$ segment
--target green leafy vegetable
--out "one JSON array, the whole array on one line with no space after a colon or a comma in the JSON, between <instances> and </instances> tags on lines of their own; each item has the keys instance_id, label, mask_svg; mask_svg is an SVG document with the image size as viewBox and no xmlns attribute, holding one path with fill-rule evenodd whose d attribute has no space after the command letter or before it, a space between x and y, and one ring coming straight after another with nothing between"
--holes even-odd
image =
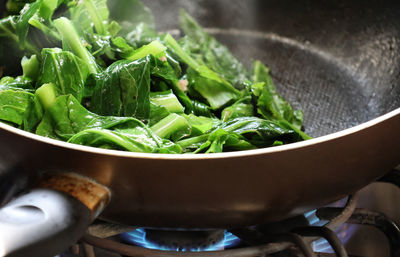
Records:
<instances>
[{"instance_id":1,"label":"green leafy vegetable","mask_svg":"<svg viewBox=\"0 0 400 257\"><path fill-rule=\"evenodd\" d=\"M79 58L70 52L56 48L51 49L42 49L42 61L40 69L40 75L37 84L42 85L46 83L54 83L57 89L59 95L71 94L80 101L82 100L84 87L87 78L89 74L89 65Z\"/></svg>"},{"instance_id":2,"label":"green leafy vegetable","mask_svg":"<svg viewBox=\"0 0 400 257\"><path fill-rule=\"evenodd\" d=\"M25 90L29 92L34 92L34 88L33 81L27 77L21 76L16 78L10 77L3 77L0 81L0 90L4 90L8 89L15 90Z\"/></svg>"},{"instance_id":3,"label":"green leafy vegetable","mask_svg":"<svg viewBox=\"0 0 400 257\"><path fill-rule=\"evenodd\" d=\"M155 92L151 93L150 98L151 103L155 104L156 105L161 106L165 108L170 112L175 113L182 113L184 112L184 108L180 103L177 98L173 93L172 90L168 90L170 91L159 92Z\"/></svg>"},{"instance_id":4,"label":"green leafy vegetable","mask_svg":"<svg viewBox=\"0 0 400 257\"><path fill-rule=\"evenodd\" d=\"M213 37L204 31L190 15L182 9L181 10L179 21L180 21L180 25L186 36L182 42L183 48L187 49L208 67L215 71L222 77L233 85L238 88L242 88L242 84L249 79L249 75L246 69L228 49L227 47L221 44Z\"/></svg>"},{"instance_id":5,"label":"green leafy vegetable","mask_svg":"<svg viewBox=\"0 0 400 257\"><path fill-rule=\"evenodd\" d=\"M43 118L36 131L37 134L57 139L65 140L74 143L106 148L142 152L174 151L174 149L179 151L179 147L168 141L162 140L152 133L148 127L138 120L133 118L102 116L91 113L78 103L78 102L72 95L65 95L57 98L51 106L47 110Z\"/></svg>"},{"instance_id":6,"label":"green leafy vegetable","mask_svg":"<svg viewBox=\"0 0 400 257\"><path fill-rule=\"evenodd\" d=\"M143 123L136 119L132 118L122 117L102 116L92 113L87 110L71 95L63 95L56 98L54 102L49 106L47 106L46 112L41 123L38 126L36 133L53 138L58 138L66 140L70 138L75 134L84 130L91 129L95 129L130 128L139 126L145 129L146 127Z\"/></svg>"},{"instance_id":7,"label":"green leafy vegetable","mask_svg":"<svg viewBox=\"0 0 400 257\"><path fill-rule=\"evenodd\" d=\"M169 89L171 89L185 108L186 113L190 113L193 111L194 107L191 100L183 90L179 86L180 81L177 76L173 68L168 61L162 61L156 58L152 58L152 64L151 75L164 81Z\"/></svg>"},{"instance_id":8,"label":"green leafy vegetable","mask_svg":"<svg viewBox=\"0 0 400 257\"><path fill-rule=\"evenodd\" d=\"M71 51L74 54L82 59L89 67L89 71L92 73L97 73L99 70L98 66L94 58L84 46L71 21L66 18L62 17L54 21L55 26L59 32L63 41L64 48Z\"/></svg>"},{"instance_id":9,"label":"green leafy vegetable","mask_svg":"<svg viewBox=\"0 0 400 257\"><path fill-rule=\"evenodd\" d=\"M24 120L25 113L29 110L30 104L33 99L33 94L22 90L2 90L0 93L0 120L7 121L7 122L15 124L20 127Z\"/></svg>"},{"instance_id":10,"label":"green leafy vegetable","mask_svg":"<svg viewBox=\"0 0 400 257\"><path fill-rule=\"evenodd\" d=\"M260 82L253 85L252 88L253 94L258 98L257 103L257 110L264 118L269 119L283 121L290 126L295 130L302 135L303 139L310 139L309 136L301 132L301 129L303 121L303 115L302 111L298 110L294 111L289 102L288 102L278 94L274 85L272 79L269 74L269 69L259 61L254 62L254 73L253 78L254 82Z\"/></svg>"},{"instance_id":11,"label":"green leafy vegetable","mask_svg":"<svg viewBox=\"0 0 400 257\"><path fill-rule=\"evenodd\" d=\"M194 87L195 90L207 100L210 105L212 109L216 110L222 107L232 101L238 99L240 93L228 82L224 79L218 74L204 65L202 65L189 56L179 45L172 37L171 35L167 35L164 39L168 45L186 64L190 66L188 70L188 76L189 84Z\"/></svg>"},{"instance_id":12,"label":"green leafy vegetable","mask_svg":"<svg viewBox=\"0 0 400 257\"><path fill-rule=\"evenodd\" d=\"M249 117L254 116L254 107L252 103L251 102L251 98L249 97L244 97L232 105L224 109L221 114L221 120L226 121L240 117Z\"/></svg>"},{"instance_id":13,"label":"green leafy vegetable","mask_svg":"<svg viewBox=\"0 0 400 257\"><path fill-rule=\"evenodd\" d=\"M169 115L170 113L165 107L158 105L154 104L150 102L150 118L148 124L148 126L152 126L161 120Z\"/></svg>"},{"instance_id":14,"label":"green leafy vegetable","mask_svg":"<svg viewBox=\"0 0 400 257\"><path fill-rule=\"evenodd\" d=\"M135 117L141 120L146 120L149 118L150 110L150 58L149 56L135 61L118 61L114 63L109 67L100 75L95 89L94 90L90 109L94 112L103 115L123 116L130 117Z\"/></svg>"},{"instance_id":15,"label":"green leafy vegetable","mask_svg":"<svg viewBox=\"0 0 400 257\"><path fill-rule=\"evenodd\" d=\"M162 138L172 138L173 141L176 141L187 136L191 134L191 128L187 120L183 117L174 113L172 113L151 127L152 131L156 134Z\"/></svg>"},{"instance_id":16,"label":"green leafy vegetable","mask_svg":"<svg viewBox=\"0 0 400 257\"><path fill-rule=\"evenodd\" d=\"M108 1L108 5L110 9L110 14L111 18L120 24L121 28L120 34L126 38L130 42L135 43L139 42L139 44L144 45L140 42L151 42L157 35L155 29L154 18L149 8L148 8L139 0L120 0L118 1ZM144 38L152 38L151 40L147 40ZM136 47L139 45L134 45Z\"/></svg>"},{"instance_id":17,"label":"green leafy vegetable","mask_svg":"<svg viewBox=\"0 0 400 257\"><path fill-rule=\"evenodd\" d=\"M218 153L226 151L237 151L276 146L311 138L302 131L303 112L293 109L289 103L278 94L267 67L259 61L255 61L252 73L223 45L203 28L186 12L181 10L179 20L184 36L177 40L170 34L158 33L155 29L154 18L149 9L140 0L121 0L115 1L97 0L7 0L5 14L10 16L0 18L0 121L39 135L80 145L135 152L175 154L188 153Z\"/></svg>"},{"instance_id":18,"label":"green leafy vegetable","mask_svg":"<svg viewBox=\"0 0 400 257\"><path fill-rule=\"evenodd\" d=\"M126 59L131 60L136 60L147 56L148 55L152 55L156 57L160 57L166 54L164 52L167 48L158 41L156 40L148 44L143 46L135 51L130 55L126 57Z\"/></svg>"},{"instance_id":19,"label":"green leafy vegetable","mask_svg":"<svg viewBox=\"0 0 400 257\"><path fill-rule=\"evenodd\" d=\"M55 85L52 83L46 83L48 84L43 84L41 87L36 90L35 94L40 102L43 108L46 109L50 108L52 106L56 99L58 94L57 95L57 90Z\"/></svg>"},{"instance_id":20,"label":"green leafy vegetable","mask_svg":"<svg viewBox=\"0 0 400 257\"><path fill-rule=\"evenodd\" d=\"M202 116L198 116L192 114L184 116L186 118L192 129L192 130L191 136L198 136L206 133L210 131L214 128L221 124L220 120L216 118L211 118Z\"/></svg>"},{"instance_id":21,"label":"green leafy vegetable","mask_svg":"<svg viewBox=\"0 0 400 257\"><path fill-rule=\"evenodd\" d=\"M36 55L33 55L29 58L28 58L24 56L21 62L21 64L23 72L23 76L29 78L33 80L35 80L38 78L39 74L40 64L38 60Z\"/></svg>"}]
</instances>

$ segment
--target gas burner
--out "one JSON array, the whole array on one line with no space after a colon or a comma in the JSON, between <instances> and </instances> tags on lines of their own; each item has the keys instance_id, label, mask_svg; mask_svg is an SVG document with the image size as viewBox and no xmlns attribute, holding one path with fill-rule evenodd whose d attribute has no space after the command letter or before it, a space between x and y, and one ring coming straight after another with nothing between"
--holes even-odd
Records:
<instances>
[{"instance_id":1,"label":"gas burner","mask_svg":"<svg viewBox=\"0 0 400 257\"><path fill-rule=\"evenodd\" d=\"M177 251L213 251L222 250L233 247L239 243L240 239L235 236L231 233L225 230L192 231L190 230L161 230L140 228L133 231L121 234L121 238L128 243L150 249Z\"/></svg>"},{"instance_id":2,"label":"gas burner","mask_svg":"<svg viewBox=\"0 0 400 257\"><path fill-rule=\"evenodd\" d=\"M174 231L124 228L106 223L105 225L97 224L96 232L103 237L114 235L110 238L102 238L87 234L80 242L80 246L76 246L69 251L75 255L61 255L61 257L77 256L82 257L105 257L140 256L145 257L149 256L178 257L230 257L234 256L249 257L263 256L286 257L357 257L352 255L348 255L344 245L341 241L339 228L351 224L372 226L383 232L390 245L390 257L400 256L400 230L396 224L383 214L364 209L356 208L358 195L349 196L344 207L324 207L301 216L270 224L227 231L199 231L202 233L195 233L195 231ZM201 249L205 241L214 246L220 244L216 242L230 234L240 239L240 245L234 248L218 251L220 248L205 252L209 245ZM380 182L388 182L400 187L400 172L395 171L382 178ZM144 245L137 241L133 240L139 238L147 244L156 244L157 248ZM332 253L324 253L318 252L321 248L330 247ZM195 247L198 252L181 252ZM145 247L134 246L126 244L127 240L130 243L134 242L138 245ZM99 226L106 229L99 230ZM116 233L109 233L114 229ZM320 241L322 237L326 241ZM153 248L149 249L143 247Z\"/></svg>"},{"instance_id":3,"label":"gas burner","mask_svg":"<svg viewBox=\"0 0 400 257\"><path fill-rule=\"evenodd\" d=\"M191 246L205 240L207 242L212 242L221 237L221 231L210 231L206 233L197 234L193 231L160 231L137 229L132 233L126 233L122 234L125 242L128 234L130 236L129 240L135 237L144 240L153 244L164 245L172 243L174 249L164 247L163 250L157 250L125 244L114 240L104 239L96 237L87 234L82 240L86 245L90 245L126 256L152 256L175 257L222 257L241 256L246 257L265 256L269 256L273 254L286 254L282 256L296 256L315 257L317 256L311 247L311 242L322 237L326 239L332 246L337 256L347 257L346 251L340 241L330 228L335 229L345 222L351 215L355 208L357 196L353 196L348 199L345 207L341 209L340 213L336 213L324 227L306 226L308 222L303 215L280 222L267 225L233 230L228 231L242 240L241 247L221 251L179 252L189 245L187 238L183 240L182 246L178 246L177 242L185 234L195 238L195 242Z\"/></svg>"}]
</instances>

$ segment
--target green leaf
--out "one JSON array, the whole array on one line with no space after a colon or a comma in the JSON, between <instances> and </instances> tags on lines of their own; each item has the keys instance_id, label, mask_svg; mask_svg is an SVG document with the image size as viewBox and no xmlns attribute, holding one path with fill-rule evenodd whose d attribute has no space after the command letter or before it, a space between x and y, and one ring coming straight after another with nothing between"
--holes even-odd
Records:
<instances>
[{"instance_id":1,"label":"green leaf","mask_svg":"<svg viewBox=\"0 0 400 257\"><path fill-rule=\"evenodd\" d=\"M187 120L192 128L192 132L190 136L199 136L203 134L205 134L209 132L214 128L220 125L221 123L220 119L215 118L211 118L202 116L198 116L191 114L189 115L183 115Z\"/></svg>"},{"instance_id":2,"label":"green leaf","mask_svg":"<svg viewBox=\"0 0 400 257\"><path fill-rule=\"evenodd\" d=\"M153 28L146 24L142 23L140 23L134 28L128 32L124 32L124 24L126 23L122 23L122 32L117 35L125 35L124 37L130 45L131 45L136 48L139 48L144 45L148 44L153 41L158 40L160 40L160 36ZM124 34L127 33L126 35Z\"/></svg>"},{"instance_id":3,"label":"green leaf","mask_svg":"<svg viewBox=\"0 0 400 257\"><path fill-rule=\"evenodd\" d=\"M102 36L108 35L110 34L108 30L109 22L109 11L107 7L107 0L83 0L81 1L77 1L69 10L71 19L75 26L79 28L80 31L91 34L95 33Z\"/></svg>"},{"instance_id":4,"label":"green leaf","mask_svg":"<svg viewBox=\"0 0 400 257\"><path fill-rule=\"evenodd\" d=\"M28 23L36 28L41 30L44 34L49 35L58 40L59 40L59 36L53 28L51 19L55 11L61 3L60 1L56 0L41 0L38 10L33 14L33 16L29 18Z\"/></svg>"},{"instance_id":5,"label":"green leaf","mask_svg":"<svg viewBox=\"0 0 400 257\"><path fill-rule=\"evenodd\" d=\"M74 54L80 58L88 65L90 73L98 73L100 69L99 68L94 58L85 47L73 25L69 19L62 17L54 20L54 24L61 36L65 50L70 50Z\"/></svg>"},{"instance_id":6,"label":"green leaf","mask_svg":"<svg viewBox=\"0 0 400 257\"><path fill-rule=\"evenodd\" d=\"M40 0L39 0L35 2L34 3L25 5L17 19L16 24L16 32L18 37L18 41L20 46L22 49L26 48L27 42L26 40L27 38L30 27L29 21L39 10L42 1Z\"/></svg>"},{"instance_id":7,"label":"green leaf","mask_svg":"<svg viewBox=\"0 0 400 257\"><path fill-rule=\"evenodd\" d=\"M143 46L140 48L136 50L130 55L126 57L126 59L131 60L136 60L144 57L148 55L152 55L155 57L159 57L166 54L164 53L167 48L160 42L161 41L155 40L148 44Z\"/></svg>"},{"instance_id":8,"label":"green leaf","mask_svg":"<svg viewBox=\"0 0 400 257\"><path fill-rule=\"evenodd\" d=\"M199 152L207 148L209 149L205 152L208 153L218 153L223 152L224 143L225 144L229 137L229 133L222 129L217 129L219 130L214 131L208 138L207 142L202 145L199 149L198 152Z\"/></svg>"},{"instance_id":9,"label":"green leaf","mask_svg":"<svg viewBox=\"0 0 400 257\"><path fill-rule=\"evenodd\" d=\"M107 35L108 33L107 29L109 13L106 3L108 1L104 0L83 0L83 2L86 8L91 19L96 30L97 34L103 35Z\"/></svg>"},{"instance_id":10,"label":"green leaf","mask_svg":"<svg viewBox=\"0 0 400 257\"><path fill-rule=\"evenodd\" d=\"M175 71L169 63L169 62L162 61L157 58L151 58L152 62L151 74L153 78L155 77L163 80L178 98L180 102L185 108L185 113L191 113L194 108L191 99L182 90L179 86L179 81L176 75Z\"/></svg>"},{"instance_id":11,"label":"green leaf","mask_svg":"<svg viewBox=\"0 0 400 257\"><path fill-rule=\"evenodd\" d=\"M192 100L193 106L193 112L195 115L209 117L211 118L216 116L212 113L211 107L201 102L196 100Z\"/></svg>"},{"instance_id":12,"label":"green leaf","mask_svg":"<svg viewBox=\"0 0 400 257\"><path fill-rule=\"evenodd\" d=\"M73 143L109 149L151 153L215 153L280 145L310 138L300 130L303 117L302 111L295 111L277 92L268 73L268 69L259 62L255 63L253 81L249 81L251 75L230 51L209 34L185 12L181 11L179 22L186 35L177 42L170 34L159 34L155 31L154 20L149 9L138 0L108 1L110 12L107 8L105 0L37 0L22 7L22 3L30 0L8 0L9 11L21 9L20 14L0 20L0 71L9 77L0 78L0 121L48 137ZM251 117L256 115L266 119Z\"/></svg>"},{"instance_id":13,"label":"green leaf","mask_svg":"<svg viewBox=\"0 0 400 257\"><path fill-rule=\"evenodd\" d=\"M143 38L143 34L147 34L158 35L155 31L154 18L149 8L148 8L139 0L121 0L117 1L108 1L108 4L110 12L110 17L119 23L121 27L119 34L127 38L128 42L135 41L141 41L140 38Z\"/></svg>"},{"instance_id":14,"label":"green leaf","mask_svg":"<svg viewBox=\"0 0 400 257\"><path fill-rule=\"evenodd\" d=\"M135 152L154 153L166 153L175 154L183 152L180 147L167 140L163 141L159 146L148 134L146 137L146 131L144 131L139 128L135 128L128 131L120 131L118 130L114 131L106 129L91 129L85 130L73 136L68 142L83 145L102 148Z\"/></svg>"},{"instance_id":15,"label":"green leaf","mask_svg":"<svg viewBox=\"0 0 400 257\"><path fill-rule=\"evenodd\" d=\"M244 150L253 149L257 147L266 147L273 146L277 140L287 143L297 142L303 140L300 134L293 130L285 123L270 121L254 117L240 117L221 124L215 127L212 131L202 135L182 140L177 142L184 150L184 152L193 151L196 153L203 152L218 152L222 149L228 150Z\"/></svg>"},{"instance_id":16,"label":"green leaf","mask_svg":"<svg viewBox=\"0 0 400 257\"><path fill-rule=\"evenodd\" d=\"M210 105L212 109L216 110L222 107L230 102L237 100L239 98L240 92L234 88L231 84L221 77L218 74L207 67L199 63L195 60L189 56L175 40L171 35L167 34L164 39L166 43L174 52L177 55L190 67L187 72L187 76L190 85L194 87L196 91L200 94L207 100Z\"/></svg>"},{"instance_id":17,"label":"green leaf","mask_svg":"<svg viewBox=\"0 0 400 257\"><path fill-rule=\"evenodd\" d=\"M161 138L172 139L172 141L176 141L181 139L191 134L191 127L187 120L183 117L174 113L172 113L151 127L152 131Z\"/></svg>"},{"instance_id":18,"label":"green leaf","mask_svg":"<svg viewBox=\"0 0 400 257\"><path fill-rule=\"evenodd\" d=\"M120 29L119 25L115 22L109 22L109 11L106 4L106 0L84 0L74 2L69 9L71 20L81 40L90 51L91 54L95 57L107 58L110 60L116 60L114 49L111 41L114 36ZM101 63L100 58L97 62Z\"/></svg>"},{"instance_id":19,"label":"green leaf","mask_svg":"<svg viewBox=\"0 0 400 257\"><path fill-rule=\"evenodd\" d=\"M145 131L140 130L136 130L134 134L132 130L128 133L122 133L118 131L114 131L106 129L89 129L78 133L71 138L68 142L78 144L109 149L123 150L127 151L136 152L145 152L149 153L154 152L154 149L158 147L154 140L148 140L144 141L143 139L150 139L141 134Z\"/></svg>"},{"instance_id":20,"label":"green leaf","mask_svg":"<svg viewBox=\"0 0 400 257\"><path fill-rule=\"evenodd\" d=\"M20 127L23 123L25 115L28 111L34 96L33 94L23 90L0 90L0 120L6 121L14 124Z\"/></svg>"},{"instance_id":21,"label":"green leaf","mask_svg":"<svg viewBox=\"0 0 400 257\"><path fill-rule=\"evenodd\" d=\"M111 39L112 47L114 52L118 54L119 57L123 59L127 59L130 55L131 57L132 55L135 50L128 44L124 38L120 37L116 37Z\"/></svg>"},{"instance_id":22,"label":"green leaf","mask_svg":"<svg viewBox=\"0 0 400 257\"><path fill-rule=\"evenodd\" d=\"M173 93L172 90L161 92L156 92L150 93L150 102L154 104L166 108L169 112L174 113L182 114L184 112L184 108L183 107L180 103L177 98Z\"/></svg>"},{"instance_id":23,"label":"green leaf","mask_svg":"<svg viewBox=\"0 0 400 257\"><path fill-rule=\"evenodd\" d=\"M231 53L227 47L221 44L212 36L206 32L204 30L187 12L181 9L180 12L179 20L181 28L187 36L184 41L184 48L196 55L201 57L201 62L209 68L219 74L223 78L233 85L238 88L242 88L242 84L249 78L249 73L240 61Z\"/></svg>"},{"instance_id":24,"label":"green leaf","mask_svg":"<svg viewBox=\"0 0 400 257\"><path fill-rule=\"evenodd\" d=\"M31 25L35 27L43 32L40 37L45 37L49 36L53 38L58 39L59 37L56 31L52 27L51 17L60 3L56 0L38 0L30 4L26 4L20 13L16 22L16 34L18 35L18 39L19 44L22 49L27 49L33 51L40 51L36 48L29 42L34 40L27 37L31 29Z\"/></svg>"},{"instance_id":25,"label":"green leaf","mask_svg":"<svg viewBox=\"0 0 400 257\"><path fill-rule=\"evenodd\" d=\"M38 78L39 74L40 64L38 60L36 55L33 55L29 58L28 58L24 56L21 62L21 64L23 71L23 76L27 77L31 79L35 80Z\"/></svg>"},{"instance_id":26,"label":"green leaf","mask_svg":"<svg viewBox=\"0 0 400 257\"><path fill-rule=\"evenodd\" d=\"M109 149L124 150L139 152L181 153L181 148L168 140L163 140L153 134L150 129L137 119L124 117L101 116L88 111L71 95L64 95L57 98L53 104L46 112L36 131L37 134L48 137L67 141L72 143L105 148Z\"/></svg>"},{"instance_id":27,"label":"green leaf","mask_svg":"<svg viewBox=\"0 0 400 257\"><path fill-rule=\"evenodd\" d=\"M259 61L254 62L254 72L253 79L257 84L253 85L252 89L254 94L257 98L257 103L258 111L264 118L274 120L285 120L291 124L296 128L300 130L303 122L302 117L301 111L294 111L289 102L288 102L283 98L279 95L269 74L269 69Z\"/></svg>"},{"instance_id":28,"label":"green leaf","mask_svg":"<svg viewBox=\"0 0 400 257\"><path fill-rule=\"evenodd\" d=\"M237 151L255 149L256 147L250 143L246 141L243 137L236 133L217 128L213 132L196 137L191 138L179 141L178 144L182 147L184 152L201 153L219 153L225 151Z\"/></svg>"},{"instance_id":29,"label":"green leaf","mask_svg":"<svg viewBox=\"0 0 400 257\"><path fill-rule=\"evenodd\" d=\"M64 95L58 97L51 106L47 108L46 112L42 120L38 126L36 132L36 134L56 139L65 140L65 141L72 137L75 134L85 129L89 123L98 119L97 115L91 114L82 106L79 103L73 96L69 95Z\"/></svg>"},{"instance_id":30,"label":"green leaf","mask_svg":"<svg viewBox=\"0 0 400 257\"><path fill-rule=\"evenodd\" d=\"M139 126L145 129L148 128L138 120L130 117L124 117L102 116L92 113L87 110L71 95L64 95L58 97L51 106L47 109L42 121L39 125L36 132L37 134L53 138L67 140L77 133L89 129L127 129Z\"/></svg>"},{"instance_id":31,"label":"green leaf","mask_svg":"<svg viewBox=\"0 0 400 257\"><path fill-rule=\"evenodd\" d=\"M18 43L18 35L17 37L16 32L17 26L18 16L10 16L0 20L0 37L3 38L2 40L3 42L5 37L6 38L8 38L12 40L14 43Z\"/></svg>"},{"instance_id":32,"label":"green leaf","mask_svg":"<svg viewBox=\"0 0 400 257\"><path fill-rule=\"evenodd\" d=\"M251 97L244 97L232 105L224 109L221 114L221 120L226 121L240 117L249 117L254 116L254 107L252 103L251 102Z\"/></svg>"},{"instance_id":33,"label":"green leaf","mask_svg":"<svg viewBox=\"0 0 400 257\"><path fill-rule=\"evenodd\" d=\"M59 94L64 95L71 94L80 101L82 100L85 82L89 74L89 65L70 52L56 48L48 49L42 49L42 61L40 69L40 76L38 82L39 86L46 83L54 83Z\"/></svg>"},{"instance_id":34,"label":"green leaf","mask_svg":"<svg viewBox=\"0 0 400 257\"><path fill-rule=\"evenodd\" d=\"M1 78L0 83L0 90L8 90L6 89L15 90L23 90L32 93L34 92L34 88L33 81L29 78L22 76L15 78L9 77L5 77Z\"/></svg>"},{"instance_id":35,"label":"green leaf","mask_svg":"<svg viewBox=\"0 0 400 257\"><path fill-rule=\"evenodd\" d=\"M30 103L30 104L25 113L23 120L23 129L30 132L35 132L36 128L42 119L44 112L42 105L39 100L37 96L35 95Z\"/></svg>"},{"instance_id":36,"label":"green leaf","mask_svg":"<svg viewBox=\"0 0 400 257\"><path fill-rule=\"evenodd\" d=\"M241 117L229 121L223 124L221 128L229 132L233 132L246 137L250 143L258 147L267 147L272 145L274 141L279 140L288 143L296 142L302 140L301 135L296 131L291 128L287 123L278 121L274 121L266 120L254 117Z\"/></svg>"},{"instance_id":37,"label":"green leaf","mask_svg":"<svg viewBox=\"0 0 400 257\"><path fill-rule=\"evenodd\" d=\"M150 110L150 71L151 67L150 60L150 56L134 61L118 61L109 66L99 77L96 84L91 101L90 109L94 112L101 115L123 116L130 117L135 117L141 120L146 120L149 118Z\"/></svg>"},{"instance_id":38,"label":"green leaf","mask_svg":"<svg viewBox=\"0 0 400 257\"><path fill-rule=\"evenodd\" d=\"M213 110L217 110L226 105L238 99L238 94L232 87L213 79L211 79L196 72L192 69L190 67L187 71L187 77L189 82L189 86L194 88L201 96L205 98L210 105Z\"/></svg>"},{"instance_id":39,"label":"green leaf","mask_svg":"<svg viewBox=\"0 0 400 257\"><path fill-rule=\"evenodd\" d=\"M148 126L152 126L169 115L170 115L170 113L165 107L151 103L150 104L150 115L149 119Z\"/></svg>"}]
</instances>

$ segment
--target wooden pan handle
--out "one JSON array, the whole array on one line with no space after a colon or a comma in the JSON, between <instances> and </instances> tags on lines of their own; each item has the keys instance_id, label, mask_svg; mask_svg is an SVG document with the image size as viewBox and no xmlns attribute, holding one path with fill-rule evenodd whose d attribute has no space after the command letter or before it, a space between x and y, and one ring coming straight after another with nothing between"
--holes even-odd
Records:
<instances>
[{"instance_id":1,"label":"wooden pan handle","mask_svg":"<svg viewBox=\"0 0 400 257\"><path fill-rule=\"evenodd\" d=\"M0 209L0 257L15 257L51 257L60 253L72 245L86 232L87 228L93 220L103 209L110 200L110 193L108 189L101 185L91 180L75 174L65 173L47 173L40 182L40 188L36 189L15 199Z\"/></svg>"},{"instance_id":2,"label":"wooden pan handle","mask_svg":"<svg viewBox=\"0 0 400 257\"><path fill-rule=\"evenodd\" d=\"M91 179L72 173L61 173L56 172L52 173L48 173L44 174L39 184L39 188L46 188L53 189L58 191L63 192L77 199L81 202L91 211L93 219L97 217L99 214L109 202L111 198L111 194L109 190L104 186L98 183Z\"/></svg>"}]
</instances>

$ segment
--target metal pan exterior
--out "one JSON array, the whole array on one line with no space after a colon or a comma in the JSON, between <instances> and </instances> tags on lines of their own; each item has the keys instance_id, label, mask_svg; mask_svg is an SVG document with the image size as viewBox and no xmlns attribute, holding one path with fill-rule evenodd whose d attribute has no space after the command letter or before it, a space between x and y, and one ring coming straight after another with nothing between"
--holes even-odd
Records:
<instances>
[{"instance_id":1,"label":"metal pan exterior","mask_svg":"<svg viewBox=\"0 0 400 257\"><path fill-rule=\"evenodd\" d=\"M35 177L44 171L65 171L78 173L90 177L111 189L112 199L102 216L105 219L130 225L152 227L193 228L237 227L265 223L282 219L311 209L333 201L362 187L383 174L398 163L400 156L400 138L396 136L400 128L400 108L390 113L371 121L347 130L307 141L284 146L243 152L203 155L160 155L129 153L78 146L41 137L0 124L0 162L3 170L19 170L22 176Z\"/></svg>"}]
</instances>

